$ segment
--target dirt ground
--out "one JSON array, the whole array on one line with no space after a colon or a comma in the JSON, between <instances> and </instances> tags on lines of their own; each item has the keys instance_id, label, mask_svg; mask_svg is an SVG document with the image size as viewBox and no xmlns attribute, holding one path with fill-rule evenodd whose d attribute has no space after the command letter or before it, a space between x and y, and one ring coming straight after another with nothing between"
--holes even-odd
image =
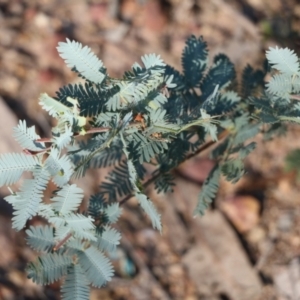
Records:
<instances>
[{"instance_id":1,"label":"dirt ground","mask_svg":"<svg viewBox=\"0 0 300 300\"><path fill-rule=\"evenodd\" d=\"M176 171L176 186L173 194L157 195L152 189L148 191L162 215L163 231L162 235L152 229L148 219L143 215L134 201L128 201L124 207L122 219L117 226L124 236L115 259L116 276L105 289L92 290L91 299L112 300L168 300L207 300L299 300L300 295L300 185L294 173L284 171L286 155L292 150L300 147L300 129L291 125L286 136L267 142L257 137L258 146L247 161L247 175L235 185L223 181L215 205L203 218L193 218L193 212L202 183L213 164L204 153L181 165ZM169 64L180 69L181 54L186 38L190 35L202 36L207 41L211 57L220 52L227 54L236 65L239 75L248 63L254 66L260 65L269 46L286 46L294 49L300 56L300 3L296 0L184 0L113 0L109 1L49 0L0 0L0 153L17 152L21 150L12 137L12 129L20 119L26 119L29 125L35 125L41 136L50 136L50 120L41 110L38 104L39 93L45 92L53 96L60 86L70 82L74 83L79 79L64 64L56 50L58 42L70 38L90 46L102 60L111 76L119 76L145 53L157 53ZM23 232L16 233L11 230L11 207L0 199L0 299L7 300L25 300L59 299L59 283L44 287L37 286L27 279L24 271L27 261L35 259L35 253L27 247ZM97 172L88 174L81 184L87 193L97 187ZM9 193L3 187L0 191L1 198Z\"/></svg>"}]
</instances>

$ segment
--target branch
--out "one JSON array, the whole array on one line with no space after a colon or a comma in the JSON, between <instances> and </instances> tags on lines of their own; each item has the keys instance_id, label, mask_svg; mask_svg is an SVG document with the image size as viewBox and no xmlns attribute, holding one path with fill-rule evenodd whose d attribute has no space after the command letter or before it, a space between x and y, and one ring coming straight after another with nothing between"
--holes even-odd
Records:
<instances>
[{"instance_id":1,"label":"branch","mask_svg":"<svg viewBox=\"0 0 300 300\"><path fill-rule=\"evenodd\" d=\"M210 141L205 144L196 150L195 152L191 153L185 157L185 158L181 163L181 164L187 160L192 158L196 156L200 153L204 151L221 140L227 136L228 136L228 132L229 131L225 130L218 136L218 141ZM143 184L143 188L145 189L151 185L156 180L162 175L165 173L163 172L158 172L157 174L153 176ZM119 204L121 206L125 204L130 198L134 197L134 195L130 194L129 194L120 201ZM178 167L179 166L177 166L173 168L169 170L168 171L168 172Z\"/></svg>"},{"instance_id":2,"label":"branch","mask_svg":"<svg viewBox=\"0 0 300 300\"><path fill-rule=\"evenodd\" d=\"M89 134L105 132L109 131L112 128L108 127L101 127L97 128L92 128L88 130L84 133L84 135ZM34 141L39 142L51 143L52 142L51 138L41 138ZM81 135L80 133L76 132L73 136L73 137L77 137Z\"/></svg>"}]
</instances>

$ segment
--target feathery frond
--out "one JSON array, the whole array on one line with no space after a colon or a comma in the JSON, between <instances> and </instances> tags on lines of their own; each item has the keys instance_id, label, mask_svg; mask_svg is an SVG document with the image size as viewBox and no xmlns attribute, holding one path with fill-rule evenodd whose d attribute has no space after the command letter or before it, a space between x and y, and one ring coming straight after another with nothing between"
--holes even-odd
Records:
<instances>
[{"instance_id":1,"label":"feathery frond","mask_svg":"<svg viewBox=\"0 0 300 300\"><path fill-rule=\"evenodd\" d=\"M227 180L233 182L231 183L236 183L244 174L245 173L243 161L239 159L231 159L227 161L221 166L222 173L226 178Z\"/></svg>"},{"instance_id":2,"label":"feathery frond","mask_svg":"<svg viewBox=\"0 0 300 300\"><path fill-rule=\"evenodd\" d=\"M203 216L208 207L213 201L215 199L216 195L219 185L220 173L221 175L220 169L218 165L216 165L211 171L206 179L203 184L202 189L199 196L197 206L194 213L195 215L199 214Z\"/></svg>"},{"instance_id":3,"label":"feathery frond","mask_svg":"<svg viewBox=\"0 0 300 300\"><path fill-rule=\"evenodd\" d=\"M100 186L100 190L102 194L107 195L108 201L109 203L113 203L117 200L118 196L124 196L131 193L132 189L132 187L128 178L128 173L127 164L123 162L117 166L106 176L106 180L101 182Z\"/></svg>"},{"instance_id":4,"label":"feathery frond","mask_svg":"<svg viewBox=\"0 0 300 300\"><path fill-rule=\"evenodd\" d=\"M96 287L100 287L106 284L110 280L113 275L113 269L111 263L95 246L91 246L83 252L80 252L78 255L80 267L84 270L86 276L92 285Z\"/></svg>"},{"instance_id":5,"label":"feathery frond","mask_svg":"<svg viewBox=\"0 0 300 300\"><path fill-rule=\"evenodd\" d=\"M218 54L214 59L214 64L209 70L205 77L202 81L200 86L202 94L201 98L204 102L214 91L217 85L218 85L220 91L226 87L234 80L236 75L233 63L229 59L228 57L223 54Z\"/></svg>"},{"instance_id":6,"label":"feathery frond","mask_svg":"<svg viewBox=\"0 0 300 300\"><path fill-rule=\"evenodd\" d=\"M151 158L167 149L168 149L168 144L163 139L162 141L153 139L147 138L142 134L138 132L134 133L128 137L129 142L133 142L135 144L133 145L138 145L139 157L139 162L141 163L146 162L144 161L149 162Z\"/></svg>"},{"instance_id":7,"label":"feathery frond","mask_svg":"<svg viewBox=\"0 0 300 300\"><path fill-rule=\"evenodd\" d=\"M277 46L274 48L270 47L268 51L266 51L266 56L270 64L272 64L274 68L287 75L294 75L299 73L299 64L297 55L291 50L287 48L278 48Z\"/></svg>"},{"instance_id":8,"label":"feathery frond","mask_svg":"<svg viewBox=\"0 0 300 300\"><path fill-rule=\"evenodd\" d=\"M16 230L21 230L25 225L27 220L36 215L38 211L39 205L42 200L43 196L43 192L46 188L47 185L50 178L50 175L46 169L40 167L33 170L34 178L32 179L25 179L19 193L18 191L15 195L10 195L10 199L15 199L15 202L12 204L15 210L13 214L14 214L12 227Z\"/></svg>"},{"instance_id":9,"label":"feathery frond","mask_svg":"<svg viewBox=\"0 0 300 300\"><path fill-rule=\"evenodd\" d=\"M51 198L52 204L51 204L54 209L60 214L66 215L66 214L77 210L82 201L83 197L83 190L75 185L75 184L70 185L66 184L58 191L56 191L55 196Z\"/></svg>"},{"instance_id":10,"label":"feathery frond","mask_svg":"<svg viewBox=\"0 0 300 300\"><path fill-rule=\"evenodd\" d=\"M21 154L15 153L8 153L0 155L0 186L6 185L10 185L16 183L20 178L23 172L27 171L31 171L41 164L38 158L39 157L27 155L20 153Z\"/></svg>"},{"instance_id":11,"label":"feathery frond","mask_svg":"<svg viewBox=\"0 0 300 300\"><path fill-rule=\"evenodd\" d=\"M29 263L27 269L28 277L32 279L35 282L43 285L50 284L58 280L67 274L68 268L72 263L72 258L63 254L55 253L48 253L43 255L39 256L37 261Z\"/></svg>"},{"instance_id":12,"label":"feathery frond","mask_svg":"<svg viewBox=\"0 0 300 300\"><path fill-rule=\"evenodd\" d=\"M60 150L66 147L71 142L73 134L72 128L71 126L67 126L67 124L66 123L63 132L59 132L53 136L52 140L56 147Z\"/></svg>"},{"instance_id":13,"label":"feathery frond","mask_svg":"<svg viewBox=\"0 0 300 300\"><path fill-rule=\"evenodd\" d=\"M109 224L116 223L120 216L122 212L122 210L119 205L118 203L114 203L109 205L105 208L105 214L106 214L108 218L108 222Z\"/></svg>"},{"instance_id":14,"label":"feathery frond","mask_svg":"<svg viewBox=\"0 0 300 300\"><path fill-rule=\"evenodd\" d=\"M60 187L64 186L69 180L72 174L73 170L73 169L72 165L67 155L60 156L60 152L58 149L52 148L50 154L45 162L45 166L46 168L53 177L52 179L55 184Z\"/></svg>"},{"instance_id":15,"label":"feathery frond","mask_svg":"<svg viewBox=\"0 0 300 300\"><path fill-rule=\"evenodd\" d=\"M30 226L30 228L26 230L27 237L28 235L27 241L30 246L37 251L43 251L49 252L52 250L55 245L54 235L53 232L53 228L49 226Z\"/></svg>"},{"instance_id":16,"label":"feathery frond","mask_svg":"<svg viewBox=\"0 0 300 300\"><path fill-rule=\"evenodd\" d=\"M95 226L93 223L94 220L89 216L87 217L81 214L70 213L66 215L63 218L65 222L62 229L64 228L67 233L67 231L71 231L73 232L75 237L79 239L96 240L95 233L94 234Z\"/></svg>"},{"instance_id":17,"label":"feathery frond","mask_svg":"<svg viewBox=\"0 0 300 300\"><path fill-rule=\"evenodd\" d=\"M157 229L161 232L162 231L161 218L160 214L157 211L154 205L150 199L145 195L141 193L136 193L135 195L139 203L145 212L149 217L152 223L153 228Z\"/></svg>"},{"instance_id":18,"label":"feathery frond","mask_svg":"<svg viewBox=\"0 0 300 300\"><path fill-rule=\"evenodd\" d=\"M40 151L44 149L45 149L45 147L44 143L36 142L36 140L40 139L40 136L35 133L35 126L33 126L29 128L27 128L26 122L24 119L23 122L20 119L18 126L13 129L14 133L13 136L23 149L27 149L33 151Z\"/></svg>"},{"instance_id":19,"label":"feathery frond","mask_svg":"<svg viewBox=\"0 0 300 300\"><path fill-rule=\"evenodd\" d=\"M62 298L62 300L88 300L90 299L89 294L90 294L90 290L89 283L84 272L79 264L74 264L76 265L72 265L68 270L68 273L61 288Z\"/></svg>"},{"instance_id":20,"label":"feathery frond","mask_svg":"<svg viewBox=\"0 0 300 300\"><path fill-rule=\"evenodd\" d=\"M100 84L105 78L105 74L102 73L101 70L103 68L103 64L101 60L100 61L88 46L83 47L81 43L74 41L71 42L69 39L66 39L67 42L59 42L57 49L60 55L65 61L67 65L71 69L75 67L77 71L81 74L88 80L95 83Z\"/></svg>"},{"instance_id":21,"label":"feathery frond","mask_svg":"<svg viewBox=\"0 0 300 300\"><path fill-rule=\"evenodd\" d=\"M45 93L44 93L40 95L39 100L40 100L39 103L42 107L43 109L47 111L49 115L55 118L57 118L65 114L69 113L71 108L71 104L69 102L67 107L66 105L65 105L53 98L49 96Z\"/></svg>"},{"instance_id":22,"label":"feathery frond","mask_svg":"<svg viewBox=\"0 0 300 300\"><path fill-rule=\"evenodd\" d=\"M198 40L195 36L191 36L191 37L187 39L185 48L184 49L182 57L182 63L185 77L185 81L188 87L199 87L204 72L207 66L208 60L208 55L207 44L203 40L201 36Z\"/></svg>"},{"instance_id":23,"label":"feathery frond","mask_svg":"<svg viewBox=\"0 0 300 300\"><path fill-rule=\"evenodd\" d=\"M110 226L106 226L100 236L99 234L96 243L97 247L101 250L105 252L105 251L109 253L114 253L116 250L117 245L120 243L121 236L119 232L113 228L109 227Z\"/></svg>"}]
</instances>

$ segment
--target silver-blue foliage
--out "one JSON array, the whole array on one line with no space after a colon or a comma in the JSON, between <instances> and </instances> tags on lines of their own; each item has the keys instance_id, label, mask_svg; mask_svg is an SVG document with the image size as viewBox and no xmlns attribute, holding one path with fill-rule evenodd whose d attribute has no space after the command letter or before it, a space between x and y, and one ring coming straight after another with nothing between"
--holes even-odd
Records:
<instances>
[{"instance_id":1,"label":"silver-blue foliage","mask_svg":"<svg viewBox=\"0 0 300 300\"><path fill-rule=\"evenodd\" d=\"M142 57L142 65L135 63L122 79L111 78L103 65L90 48L74 41L60 42L57 48L60 55L69 67L85 80L84 84L70 84L61 88L53 98L44 93L39 98L41 107L52 117L56 119L51 138L42 139L36 134L34 126L28 129L26 121L21 121L14 129L13 135L23 149L23 153L8 153L0 156L0 186L16 184L24 172L32 173L32 178L23 179L20 189L4 199L13 206L12 227L17 230L23 229L29 219L38 216L45 219L45 225L31 226L26 230L27 242L39 255L36 261L29 263L27 270L29 277L39 284L48 284L60 279L64 280L61 289L63 300L89 300L89 285L102 288L113 277L113 267L108 257L119 247L121 235L112 225L117 222L122 212L121 205L134 196L143 210L149 217L154 228L162 231L161 215L145 191L151 183L158 192L170 192L175 185L173 171L179 164L203 151L212 145L216 145L209 155L216 163L204 183L194 213L203 215L217 195L221 176L234 183L246 172L243 161L255 148L255 136L260 133L269 138L274 134L282 132L283 124L288 121L300 123L300 106L297 102L300 98L300 78L298 56L290 49L270 48L265 55L273 68L269 83L263 82L269 69L255 70L248 65L242 74L241 88L237 88L234 66L227 56L220 54L209 64L207 46L203 39L193 36L188 39L182 56L183 74L164 63L159 55L149 54ZM75 184L73 179L83 177L89 168L99 168L108 174L99 185L99 191L90 197L87 208L83 210L84 191ZM150 179L145 182L146 164L152 164L155 168ZM48 200L45 191L50 187L49 181L57 187ZM85 142L79 141L81 136L86 136Z\"/></svg>"}]
</instances>

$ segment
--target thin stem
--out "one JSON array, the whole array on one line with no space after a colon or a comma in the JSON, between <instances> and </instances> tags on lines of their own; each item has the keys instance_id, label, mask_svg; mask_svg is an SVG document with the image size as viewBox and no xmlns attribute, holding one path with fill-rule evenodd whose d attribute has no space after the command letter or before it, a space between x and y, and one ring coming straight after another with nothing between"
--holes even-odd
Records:
<instances>
[{"instance_id":1,"label":"thin stem","mask_svg":"<svg viewBox=\"0 0 300 300\"><path fill-rule=\"evenodd\" d=\"M108 127L100 127L98 128L92 128L86 131L84 135L89 134L105 132L109 131L112 128ZM34 141L39 142L51 143L52 142L51 138L41 138ZM76 137L80 136L80 133L76 133L72 136Z\"/></svg>"},{"instance_id":2,"label":"thin stem","mask_svg":"<svg viewBox=\"0 0 300 300\"><path fill-rule=\"evenodd\" d=\"M300 101L300 96L298 95L290 95L290 98L296 100Z\"/></svg>"},{"instance_id":3,"label":"thin stem","mask_svg":"<svg viewBox=\"0 0 300 300\"><path fill-rule=\"evenodd\" d=\"M104 150L105 148L110 146L110 144L113 140L115 136L112 136L98 148L91 153L78 165L76 167L74 171L76 172L86 164L98 153Z\"/></svg>"},{"instance_id":4,"label":"thin stem","mask_svg":"<svg viewBox=\"0 0 300 300\"><path fill-rule=\"evenodd\" d=\"M216 143L216 141L209 141L201 147L194 152L186 156L184 160L179 164L181 164L187 160L198 155L200 153L204 151ZM158 172L157 174L153 176L143 184L143 188L145 189L148 187L160 177L164 172ZM130 194L129 194L120 201L119 204L121 206L125 204L130 198L134 197L134 195ZM224 138L228 135L228 131L226 130L224 130L218 137L218 141ZM175 168L175 167L170 170L168 171L170 171Z\"/></svg>"},{"instance_id":5,"label":"thin stem","mask_svg":"<svg viewBox=\"0 0 300 300\"><path fill-rule=\"evenodd\" d=\"M68 241L70 237L71 238L72 237L72 233L70 231L65 237L54 246L53 251L56 251Z\"/></svg>"},{"instance_id":6,"label":"thin stem","mask_svg":"<svg viewBox=\"0 0 300 300\"><path fill-rule=\"evenodd\" d=\"M130 198L134 197L134 195L132 194L130 194L128 195L119 202L119 206L121 206L125 204Z\"/></svg>"}]
</instances>

